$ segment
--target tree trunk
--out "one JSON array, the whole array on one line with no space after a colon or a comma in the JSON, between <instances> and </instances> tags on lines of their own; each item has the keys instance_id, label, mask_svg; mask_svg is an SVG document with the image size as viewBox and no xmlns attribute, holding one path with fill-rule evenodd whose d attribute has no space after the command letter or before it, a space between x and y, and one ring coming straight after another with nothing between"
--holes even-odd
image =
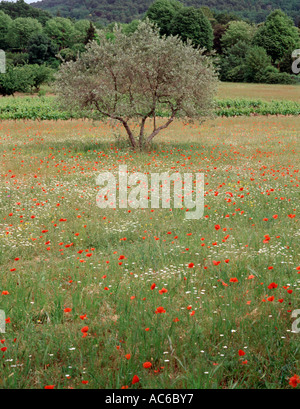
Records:
<instances>
[{"instance_id":1,"label":"tree trunk","mask_svg":"<svg viewBox=\"0 0 300 409\"><path fill-rule=\"evenodd\" d=\"M144 128L147 117L143 117L141 124L140 132L139 137L139 147L141 151L143 147L143 140L144 132Z\"/></svg>"},{"instance_id":2,"label":"tree trunk","mask_svg":"<svg viewBox=\"0 0 300 409\"><path fill-rule=\"evenodd\" d=\"M126 121L122 121L122 123L127 133L131 144L133 148L136 148L136 142L133 134Z\"/></svg>"}]
</instances>

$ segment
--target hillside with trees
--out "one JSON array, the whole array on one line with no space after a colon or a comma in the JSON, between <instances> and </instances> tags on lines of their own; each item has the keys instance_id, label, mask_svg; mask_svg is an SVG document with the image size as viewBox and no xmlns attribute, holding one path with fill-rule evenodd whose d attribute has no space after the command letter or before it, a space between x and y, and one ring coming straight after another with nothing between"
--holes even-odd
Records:
<instances>
[{"instance_id":1,"label":"hillside with trees","mask_svg":"<svg viewBox=\"0 0 300 409\"><path fill-rule=\"evenodd\" d=\"M50 12L54 15L59 15L65 17L71 17L77 19L90 19L106 24L113 21L122 22L130 22L131 20L141 18L153 2L153 0L43 0L32 4L33 6ZM190 6L198 8L202 6L208 6L213 12L224 13L233 13L242 18L245 18L257 23L264 21L267 16L272 10L280 8L285 12L298 24L300 19L300 5L299 0L183 0L182 3L186 6Z\"/></svg>"},{"instance_id":2,"label":"hillside with trees","mask_svg":"<svg viewBox=\"0 0 300 409\"><path fill-rule=\"evenodd\" d=\"M137 19L126 23L117 22L118 28L128 37L133 35L142 21L147 18L157 25L161 36L178 36L183 42L192 44L194 48L201 47L206 55L211 55L221 80L232 82L278 83L292 84L300 81L299 77L292 72L293 59L292 54L294 50L300 49L299 29L288 15L280 10L273 10L263 23L257 24L249 22L229 13L215 13L207 7L198 8L185 6L177 0L156 0L146 11L142 20ZM99 43L103 34L113 45L115 22L102 26L89 19L77 20L60 16L55 16L26 4L23 0L19 0L15 3L4 2L0 3L0 49L4 50L6 55L6 73L0 76L0 95L12 95L16 92L40 92L40 84L51 82L56 72L63 62L75 61L87 51L87 45L94 40Z\"/></svg>"},{"instance_id":3,"label":"hillside with trees","mask_svg":"<svg viewBox=\"0 0 300 409\"><path fill-rule=\"evenodd\" d=\"M1 11L8 15L13 19L20 17L30 17L38 20L41 24L45 24L48 19L52 18L52 14L39 8L35 8L21 0L16 1L18 2L4 1L0 1L0 11Z\"/></svg>"}]
</instances>

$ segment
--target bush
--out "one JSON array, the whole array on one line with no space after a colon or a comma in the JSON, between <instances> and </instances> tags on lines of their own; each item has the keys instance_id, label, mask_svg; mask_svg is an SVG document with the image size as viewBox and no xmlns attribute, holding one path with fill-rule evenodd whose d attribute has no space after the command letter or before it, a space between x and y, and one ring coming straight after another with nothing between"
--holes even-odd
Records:
<instances>
[{"instance_id":1,"label":"bush","mask_svg":"<svg viewBox=\"0 0 300 409\"><path fill-rule=\"evenodd\" d=\"M261 47L255 46L250 48L246 54L245 59L245 75L244 80L247 82L253 82L258 83L265 82L264 77L265 73L273 69L271 62L271 57L267 55L266 50Z\"/></svg>"},{"instance_id":2,"label":"bush","mask_svg":"<svg viewBox=\"0 0 300 409\"><path fill-rule=\"evenodd\" d=\"M296 76L290 75L288 73L282 72L282 73L275 69L277 71L275 72L270 70L265 72L262 82L276 84L291 84L289 85L295 84L298 82Z\"/></svg>"},{"instance_id":3,"label":"bush","mask_svg":"<svg viewBox=\"0 0 300 409\"><path fill-rule=\"evenodd\" d=\"M34 90L38 91L42 83L51 81L53 76L54 71L50 68L43 65L42 66L36 65L25 65L16 67L8 66L6 73L0 76L0 95L6 96L9 95L13 95L17 92L33 92Z\"/></svg>"},{"instance_id":4,"label":"bush","mask_svg":"<svg viewBox=\"0 0 300 409\"><path fill-rule=\"evenodd\" d=\"M14 95L15 92L28 92L29 88L29 85L27 81L27 77L23 67L15 67L9 66L5 74L0 74L0 94L4 96L9 95Z\"/></svg>"},{"instance_id":5,"label":"bush","mask_svg":"<svg viewBox=\"0 0 300 409\"><path fill-rule=\"evenodd\" d=\"M10 64L14 66L19 66L23 65L28 64L29 58L29 57L28 53L24 53L20 52L15 53L7 52L6 55L6 59L8 64Z\"/></svg>"},{"instance_id":6,"label":"bush","mask_svg":"<svg viewBox=\"0 0 300 409\"><path fill-rule=\"evenodd\" d=\"M26 72L25 76L27 79L27 83L29 87L31 92L35 91L39 91L40 87L43 83L50 82L53 80L53 75L54 71L50 68L45 65L39 65L35 64L33 65L28 65L24 66L24 71ZM27 78L26 76L27 73Z\"/></svg>"}]
</instances>

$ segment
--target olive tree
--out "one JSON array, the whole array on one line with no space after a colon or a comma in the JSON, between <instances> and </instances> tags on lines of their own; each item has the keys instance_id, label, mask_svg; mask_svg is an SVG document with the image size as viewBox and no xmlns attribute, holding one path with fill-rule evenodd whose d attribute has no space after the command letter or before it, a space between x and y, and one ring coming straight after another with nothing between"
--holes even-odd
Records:
<instances>
[{"instance_id":1,"label":"olive tree","mask_svg":"<svg viewBox=\"0 0 300 409\"><path fill-rule=\"evenodd\" d=\"M176 117L192 119L209 116L213 110L213 98L218 80L211 59L203 54L203 50L193 47L190 41L184 43L176 36L161 37L158 28L147 20L140 23L136 31L130 35L123 34L121 27L115 26L113 39L109 39L104 32L99 32L99 41L90 42L86 47L86 51L75 61L63 63L57 76L56 90L64 107L79 111L97 112L101 118L105 117L120 121L123 125L133 148L142 147L149 144L158 133L169 126ZM158 112L166 112L164 122L158 126L156 119ZM153 122L153 129L145 133L145 124L148 118ZM134 131L133 123L139 122L138 131Z\"/></svg>"}]
</instances>

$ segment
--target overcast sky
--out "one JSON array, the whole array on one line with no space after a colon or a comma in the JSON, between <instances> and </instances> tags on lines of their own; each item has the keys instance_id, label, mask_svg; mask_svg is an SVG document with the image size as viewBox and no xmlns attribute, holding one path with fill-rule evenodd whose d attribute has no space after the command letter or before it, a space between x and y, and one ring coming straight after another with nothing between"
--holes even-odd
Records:
<instances>
[{"instance_id":1,"label":"overcast sky","mask_svg":"<svg viewBox=\"0 0 300 409\"><path fill-rule=\"evenodd\" d=\"M41 0L24 0L26 4L27 2L28 4L33 2L37 2ZM15 2L18 0L7 0L5 1Z\"/></svg>"}]
</instances>

